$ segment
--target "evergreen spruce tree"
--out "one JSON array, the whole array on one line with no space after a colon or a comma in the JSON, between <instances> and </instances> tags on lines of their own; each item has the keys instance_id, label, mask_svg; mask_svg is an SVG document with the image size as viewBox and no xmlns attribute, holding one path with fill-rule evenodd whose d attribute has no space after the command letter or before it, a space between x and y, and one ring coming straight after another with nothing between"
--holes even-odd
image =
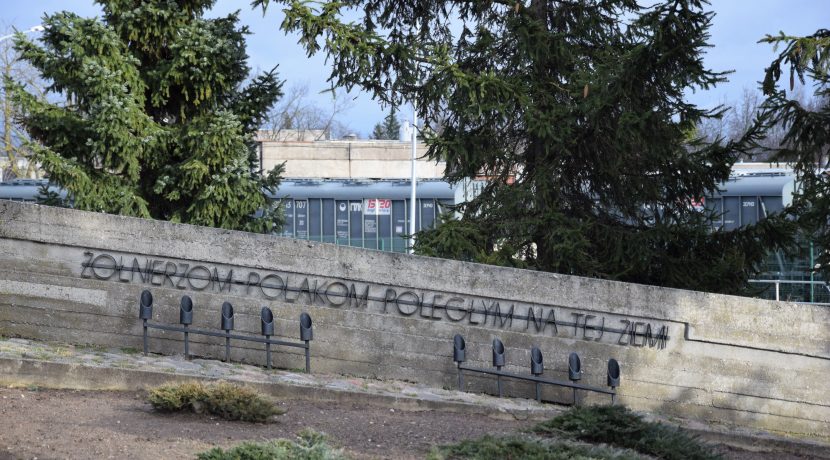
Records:
<instances>
[{"instance_id":1,"label":"evergreen spruce tree","mask_svg":"<svg viewBox=\"0 0 830 460\"><path fill-rule=\"evenodd\" d=\"M780 147L774 150L774 159L794 164L799 189L794 198L793 213L797 218L806 239L811 240L822 250L812 270L817 267L826 280L830 280L830 30L822 29L809 36L801 37L789 36L782 33L776 36L768 36L760 41L783 47L779 55L766 70L762 88L768 99L764 102L762 119L768 126L783 125L786 132ZM801 104L797 98L788 97L787 90L793 91L797 80L802 86L809 80L814 88L814 100L819 102L813 111ZM779 86L779 81L784 75L788 76L788 85Z\"/></svg>"},{"instance_id":2,"label":"evergreen spruce tree","mask_svg":"<svg viewBox=\"0 0 830 460\"><path fill-rule=\"evenodd\" d=\"M237 27L237 14L217 19L203 19L202 14L213 5L214 0L144 1L134 0L101 0L103 19L86 19L65 11L43 18L42 47L18 35L15 47L51 84L49 90L65 99L62 103L48 103L26 92L21 84L5 81L21 113L20 121L35 141L30 147L52 182L65 188L71 196L74 208L257 232L272 232L280 223L279 211L270 206L264 191L278 187L280 168L260 177L253 136L270 106L279 98L281 85L273 70L257 77L246 86L249 70L245 63L245 27Z\"/></svg>"},{"instance_id":3,"label":"evergreen spruce tree","mask_svg":"<svg viewBox=\"0 0 830 460\"><path fill-rule=\"evenodd\" d=\"M708 145L688 135L703 118L721 116L719 111L702 110L684 99L689 90L708 89L725 77L702 66L711 17L702 0L665 0L643 8L636 0L524 0L515 2L439 0L368 0L360 2L362 21L342 21L342 2L287 2L283 29L299 33L308 53L325 52L332 63L332 81L347 88L360 87L392 105L404 100L416 100L420 117L437 130L426 138L429 157L446 161L446 177L453 183L484 176L489 181L481 194L459 208L463 217L455 224L419 234L416 251L426 254L529 267L533 269L651 284L723 292L740 292L771 246L788 243L792 230L782 218L771 218L754 227L731 231L711 231L712 212L700 212L693 205L727 179L736 157L757 145L761 131L756 127L734 143ZM265 7L278 0L257 0L253 4Z\"/></svg>"},{"instance_id":4,"label":"evergreen spruce tree","mask_svg":"<svg viewBox=\"0 0 830 460\"><path fill-rule=\"evenodd\" d=\"M394 106L390 109L390 112L384 119L382 123L376 124L373 130L372 137L374 139L397 140L399 139L401 126L396 116L396 110Z\"/></svg>"}]
</instances>

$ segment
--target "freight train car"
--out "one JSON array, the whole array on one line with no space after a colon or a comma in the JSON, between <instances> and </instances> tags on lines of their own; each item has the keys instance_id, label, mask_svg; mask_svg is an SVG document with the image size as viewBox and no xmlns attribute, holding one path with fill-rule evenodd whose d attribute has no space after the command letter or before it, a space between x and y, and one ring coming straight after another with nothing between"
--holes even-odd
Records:
<instances>
[{"instance_id":1,"label":"freight train car","mask_svg":"<svg viewBox=\"0 0 830 460\"><path fill-rule=\"evenodd\" d=\"M406 252L408 244L405 237L409 232L410 182L398 180L298 180L286 179L271 199L281 203L285 212L286 222L280 234L289 237L388 251ZM432 227L440 214L449 205L455 203L455 189L446 182L439 180L422 180L417 183L415 231ZM0 184L0 199L31 202L37 202L40 188L48 182L40 180L17 180ZM51 189L66 196L58 187Z\"/></svg>"},{"instance_id":2,"label":"freight train car","mask_svg":"<svg viewBox=\"0 0 830 460\"><path fill-rule=\"evenodd\" d=\"M41 190L44 185L48 185L48 180L38 179L15 179L10 181L0 182L0 199L37 203ZM50 186L49 190L57 193L64 197L67 195L58 187Z\"/></svg>"},{"instance_id":3,"label":"freight train car","mask_svg":"<svg viewBox=\"0 0 830 460\"><path fill-rule=\"evenodd\" d=\"M770 171L746 173L742 175L735 176L719 186L717 191L710 197L704 198L704 206L709 210L714 211L717 217L712 223L713 229L733 230L742 226L754 224L774 213L779 212L792 203L792 197L795 190L795 176L789 171Z\"/></svg>"},{"instance_id":4,"label":"freight train car","mask_svg":"<svg viewBox=\"0 0 830 460\"><path fill-rule=\"evenodd\" d=\"M281 235L291 237L388 251L405 252L408 244L405 236L409 233L410 205L410 182L401 180L285 180L272 198L281 202L285 211L286 221ZM416 193L415 224L416 231L432 227L442 211L455 202L455 190L446 182L439 180L422 180L417 183Z\"/></svg>"},{"instance_id":5,"label":"freight train car","mask_svg":"<svg viewBox=\"0 0 830 460\"><path fill-rule=\"evenodd\" d=\"M286 222L281 234L290 237L389 251L404 252L407 247L406 235L409 230L409 206L410 182L403 180L338 180L286 179L271 198L281 202L285 211ZM711 196L704 198L702 205L714 212L717 217L712 224L714 230L731 230L754 223L782 209L792 202L792 195L795 190L795 178L792 172L769 170L735 176L725 183ZM416 231L433 226L438 216L447 206L461 200L458 191L443 180L421 180L417 184ZM40 187L47 182L42 180L17 180L0 184L0 199L36 202Z\"/></svg>"}]
</instances>

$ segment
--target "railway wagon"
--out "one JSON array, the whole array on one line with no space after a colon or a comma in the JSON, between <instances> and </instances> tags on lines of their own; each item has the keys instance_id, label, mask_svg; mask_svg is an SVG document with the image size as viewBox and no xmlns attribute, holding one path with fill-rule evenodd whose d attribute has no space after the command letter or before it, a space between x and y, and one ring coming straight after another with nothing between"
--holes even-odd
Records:
<instances>
[{"instance_id":1,"label":"railway wagon","mask_svg":"<svg viewBox=\"0 0 830 460\"><path fill-rule=\"evenodd\" d=\"M285 180L273 198L281 201L285 211L286 221L281 234L290 237L387 251L406 252L408 245L406 236L409 232L410 208L410 182L401 180ZM446 210L447 206L455 203L455 190L447 182L439 180L422 180L417 183L416 193L415 224L416 232L433 226L441 212Z\"/></svg>"},{"instance_id":2,"label":"railway wagon","mask_svg":"<svg viewBox=\"0 0 830 460\"><path fill-rule=\"evenodd\" d=\"M796 186L795 177L791 172L781 171L770 171L748 173L730 178L727 182L721 184L712 196L704 198L704 206L709 210L715 211L716 218L712 223L713 229L727 231L754 224L767 217L782 210L792 203L792 198Z\"/></svg>"},{"instance_id":3,"label":"railway wagon","mask_svg":"<svg viewBox=\"0 0 830 460\"><path fill-rule=\"evenodd\" d=\"M276 193L270 195L271 199L281 203L285 212L286 221L280 235L290 237L388 251L405 252L409 246L405 236L409 233L410 182L402 180L337 180L285 179ZM442 211L455 202L455 189L446 182L439 180L422 180L417 183L415 231L432 227ZM31 202L37 202L40 188L49 182L43 180L15 180L0 183L0 199ZM65 192L55 187L51 189L65 196Z\"/></svg>"}]
</instances>

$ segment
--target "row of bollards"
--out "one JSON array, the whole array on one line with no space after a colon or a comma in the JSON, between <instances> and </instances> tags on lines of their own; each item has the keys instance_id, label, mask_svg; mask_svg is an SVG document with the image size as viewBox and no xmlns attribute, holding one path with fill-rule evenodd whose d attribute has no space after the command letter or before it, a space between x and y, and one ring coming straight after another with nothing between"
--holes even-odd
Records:
<instances>
[{"instance_id":1,"label":"row of bollards","mask_svg":"<svg viewBox=\"0 0 830 460\"><path fill-rule=\"evenodd\" d=\"M310 372L310 342L313 338L313 329L311 316L304 312L300 315L300 337L301 343L272 339L275 333L274 315L270 308L262 307L260 314L261 333L265 338L244 335L232 334L234 327L234 309L230 302L224 302L221 309L220 327L223 332L217 332L200 329L191 328L193 321L193 301L187 294L180 299L179 318L180 327L150 323L153 309L153 297L149 290L144 290L140 295L139 317L143 322L143 351L146 356L148 352L148 329L155 329L178 332L182 332L184 336L184 353L186 359L190 359L189 342L189 334L195 334L225 338L225 353L224 360L229 362L230 356L231 339L254 342L265 343L267 369L271 369L271 345L278 345L299 348L303 348L305 352L305 366L306 372Z\"/></svg>"},{"instance_id":2,"label":"row of bollards","mask_svg":"<svg viewBox=\"0 0 830 460\"><path fill-rule=\"evenodd\" d=\"M620 383L620 366L616 359L608 360L607 373L607 384L611 390L575 383L581 380L583 372L580 358L577 353L570 353L568 360L568 377L571 383L541 378L544 371L544 361L541 349L537 347L532 347L530 355L530 369L532 376L509 373L501 370L506 364L505 347L501 339L495 338L492 344L492 363L496 370L482 369L469 367L462 365L466 360L466 344L464 338L459 334L455 334L453 342L453 361L458 365L458 383L460 392L464 389L463 371L486 374L495 375L497 380L497 393L500 398L503 394L502 377L510 378L534 382L536 400L541 402L541 385L546 384L573 388L573 405L577 404L577 390L583 390L607 394L611 395L611 403L615 404L616 389Z\"/></svg>"}]
</instances>

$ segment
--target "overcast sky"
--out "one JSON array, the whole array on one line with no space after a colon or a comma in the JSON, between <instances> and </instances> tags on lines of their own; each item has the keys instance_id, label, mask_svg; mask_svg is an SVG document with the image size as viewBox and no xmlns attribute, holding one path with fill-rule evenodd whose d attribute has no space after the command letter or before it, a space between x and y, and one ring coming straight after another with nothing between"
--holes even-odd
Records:
<instances>
[{"instance_id":1,"label":"overcast sky","mask_svg":"<svg viewBox=\"0 0 830 460\"><path fill-rule=\"evenodd\" d=\"M711 32L710 48L705 59L707 65L716 71L735 70L729 77L730 82L708 92L689 95L692 101L703 106L712 106L721 101L737 100L744 88L755 88L762 77L764 68L774 56L770 45L756 43L766 34L774 34L782 30L791 35L807 35L820 28L830 28L830 0L712 0L711 8L716 14ZM268 69L278 64L281 78L285 79L287 87L296 84L308 84L310 95L315 95L319 105L327 106L330 96L316 94L328 88L326 81L329 71L322 56L307 58L294 38L277 30L283 16L274 3L264 18L260 10L251 10L249 0L219 0L210 16L224 15L237 9L241 9L241 22L249 26L252 33L248 38L249 65L253 68ZM101 10L90 0L0 0L0 23L23 30L38 24L43 14L68 9L82 16L97 16ZM354 95L354 106L342 117L343 122L362 137L366 137L385 114L378 104L365 95ZM411 110L404 109L402 116L411 118Z\"/></svg>"}]
</instances>

